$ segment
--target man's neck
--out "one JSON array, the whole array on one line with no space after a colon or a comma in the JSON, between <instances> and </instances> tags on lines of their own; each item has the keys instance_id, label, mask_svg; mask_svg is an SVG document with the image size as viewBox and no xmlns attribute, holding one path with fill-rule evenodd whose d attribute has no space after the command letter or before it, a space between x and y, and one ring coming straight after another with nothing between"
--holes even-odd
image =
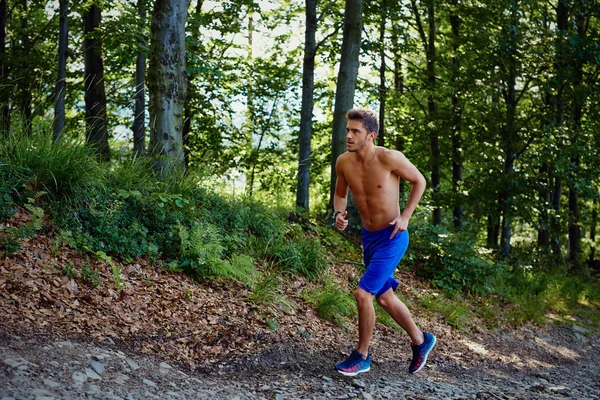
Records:
<instances>
[{"instance_id":1,"label":"man's neck","mask_svg":"<svg viewBox=\"0 0 600 400\"><path fill-rule=\"evenodd\" d=\"M364 147L366 148L360 150L356 152L355 153L357 157L357 161L363 164L366 164L374 158L375 154L375 146L371 143Z\"/></svg>"}]
</instances>

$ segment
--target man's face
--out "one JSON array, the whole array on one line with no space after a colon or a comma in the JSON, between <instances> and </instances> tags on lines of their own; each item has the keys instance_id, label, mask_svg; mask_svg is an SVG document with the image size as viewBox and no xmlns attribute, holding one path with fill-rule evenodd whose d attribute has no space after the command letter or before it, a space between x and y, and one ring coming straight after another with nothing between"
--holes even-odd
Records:
<instances>
[{"instance_id":1,"label":"man's face","mask_svg":"<svg viewBox=\"0 0 600 400\"><path fill-rule=\"evenodd\" d=\"M363 125L362 121L353 120L349 120L347 123L346 132L347 148L349 152L355 152L360 150L366 147L368 143L369 139L369 134Z\"/></svg>"}]
</instances>

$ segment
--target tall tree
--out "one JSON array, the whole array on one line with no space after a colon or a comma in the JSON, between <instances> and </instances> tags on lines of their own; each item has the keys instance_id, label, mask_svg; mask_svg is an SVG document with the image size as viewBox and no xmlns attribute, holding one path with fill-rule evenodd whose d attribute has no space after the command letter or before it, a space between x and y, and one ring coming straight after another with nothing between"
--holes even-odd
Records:
<instances>
[{"instance_id":1,"label":"tall tree","mask_svg":"<svg viewBox=\"0 0 600 400\"><path fill-rule=\"evenodd\" d=\"M454 201L453 208L453 223L455 228L461 228L463 221L463 207L460 193L460 189L462 182L462 171L463 165L461 131L462 103L460 96L460 90L458 83L460 76L460 62L459 55L460 33L461 20L458 11L458 0L451 0L451 8L450 19L452 34L451 78L453 94L451 99L452 109L452 184Z\"/></svg>"},{"instance_id":2,"label":"tall tree","mask_svg":"<svg viewBox=\"0 0 600 400\"><path fill-rule=\"evenodd\" d=\"M345 8L342 49L336 88L332 133L331 172L329 209L332 208L337 176L335 166L338 156L342 154L345 145L346 129L345 113L353 107L356 84L358 73L362 26L363 0L346 0ZM360 218L351 196L348 203L348 216L353 223L360 223Z\"/></svg>"},{"instance_id":3,"label":"tall tree","mask_svg":"<svg viewBox=\"0 0 600 400\"><path fill-rule=\"evenodd\" d=\"M314 101L313 97L314 91L314 75L316 48L317 12L317 0L306 0L306 21L304 51L302 83L302 93L300 123L299 140L298 179L296 194L296 206L300 207L308 211L309 207L310 167L311 143Z\"/></svg>"},{"instance_id":4,"label":"tall tree","mask_svg":"<svg viewBox=\"0 0 600 400\"><path fill-rule=\"evenodd\" d=\"M86 126L86 138L87 142L95 151L98 159L106 161L110 159L110 152L108 140L106 100L102 46L102 36L99 28L101 23L101 8L96 5L92 4L84 11L83 18L84 48L84 78L85 92Z\"/></svg>"},{"instance_id":5,"label":"tall tree","mask_svg":"<svg viewBox=\"0 0 600 400\"><path fill-rule=\"evenodd\" d=\"M29 31L28 8L28 0L19 0L20 12L20 46L17 50L16 46L13 50L18 51L19 55L19 70L23 71L27 71L27 65L29 61L30 52L32 47ZM30 129L32 120L32 78L27 76L23 76L17 81L18 91L18 107L25 124L25 129Z\"/></svg>"},{"instance_id":6,"label":"tall tree","mask_svg":"<svg viewBox=\"0 0 600 400\"><path fill-rule=\"evenodd\" d=\"M146 106L145 87L146 61L146 48L147 44L145 38L146 15L145 0L138 0L137 4L139 20L138 27L138 47L136 61L136 70L135 74L136 80L135 103L135 108L133 130L133 152L135 157L142 155L145 149L145 110Z\"/></svg>"},{"instance_id":7,"label":"tall tree","mask_svg":"<svg viewBox=\"0 0 600 400\"><path fill-rule=\"evenodd\" d=\"M187 169L189 165L189 139L191 130L192 118L192 101L193 87L192 82L195 76L192 72L187 74L188 86L184 108L184 124L182 132L182 138L184 153L184 164ZM199 46L197 44L200 39L199 36L200 30L199 17L201 16L203 0L198 0L196 4L194 23L189 24L192 30L191 34L195 39L190 53L198 54L199 50ZM190 64L189 59L186 65Z\"/></svg>"},{"instance_id":8,"label":"tall tree","mask_svg":"<svg viewBox=\"0 0 600 400\"><path fill-rule=\"evenodd\" d=\"M387 22L387 7L386 0L381 0L379 35L379 53L380 58L379 73L379 89L378 93L379 101L379 131L377 139L377 143L380 147L385 145L385 121L386 100L387 92L385 75L386 77L386 63L385 42L385 38Z\"/></svg>"},{"instance_id":9,"label":"tall tree","mask_svg":"<svg viewBox=\"0 0 600 400\"><path fill-rule=\"evenodd\" d=\"M411 3L417 25L418 31L422 44L426 58L427 93L428 92L427 116L429 129L430 146L431 184L433 191L432 196L434 207L432 215L433 225L440 225L442 220L442 215L440 203L441 179L440 164L441 162L438 131L436 126L438 105L435 97L436 93L436 69L435 71L436 47L435 43L436 37L435 8L435 0L427 0L427 34L423 22L415 0L411 0Z\"/></svg>"},{"instance_id":10,"label":"tall tree","mask_svg":"<svg viewBox=\"0 0 600 400\"><path fill-rule=\"evenodd\" d=\"M6 31L7 9L7 0L0 0L0 134L5 131L8 131L9 125L9 97L8 70L9 72L6 56Z\"/></svg>"},{"instance_id":11,"label":"tall tree","mask_svg":"<svg viewBox=\"0 0 600 400\"><path fill-rule=\"evenodd\" d=\"M156 158L156 167L163 175L167 173L184 167L184 158L182 138L183 114L183 109L187 92L185 40L185 28L190 0L156 0L151 28L150 66L148 80L148 84L150 92L150 111L151 119L150 154Z\"/></svg>"},{"instance_id":12,"label":"tall tree","mask_svg":"<svg viewBox=\"0 0 600 400\"><path fill-rule=\"evenodd\" d=\"M59 28L58 51L58 59L57 76L55 90L55 106L53 134L53 140L58 141L65 126L65 106L66 84L67 72L66 65L68 54L68 0L60 0L59 7Z\"/></svg>"}]
</instances>

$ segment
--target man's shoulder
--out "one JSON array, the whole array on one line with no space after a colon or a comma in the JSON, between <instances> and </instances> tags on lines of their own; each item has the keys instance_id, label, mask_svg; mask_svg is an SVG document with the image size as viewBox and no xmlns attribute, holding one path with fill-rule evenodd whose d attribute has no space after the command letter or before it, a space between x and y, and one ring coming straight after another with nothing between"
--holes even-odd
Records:
<instances>
[{"instance_id":1,"label":"man's shoulder","mask_svg":"<svg viewBox=\"0 0 600 400\"><path fill-rule=\"evenodd\" d=\"M403 153L397 150L392 149L388 149L384 147L380 146L377 146L376 149L377 154L380 159L385 162L386 161L391 161L400 159L404 157Z\"/></svg>"}]
</instances>

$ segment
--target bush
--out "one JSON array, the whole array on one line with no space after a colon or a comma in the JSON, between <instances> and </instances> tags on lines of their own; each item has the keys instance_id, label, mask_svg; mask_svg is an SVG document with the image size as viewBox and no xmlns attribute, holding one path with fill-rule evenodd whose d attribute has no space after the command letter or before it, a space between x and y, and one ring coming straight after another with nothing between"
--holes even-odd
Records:
<instances>
[{"instance_id":1,"label":"bush","mask_svg":"<svg viewBox=\"0 0 600 400\"><path fill-rule=\"evenodd\" d=\"M104 175L103 171L88 148L83 143L66 138L56 143L52 143L52 133L38 130L27 134L10 134L0 144L0 159L6 163L6 170L9 181L18 182L18 187L24 186L27 191L46 191L55 198L66 198L86 191L102 182Z\"/></svg>"},{"instance_id":2,"label":"bush","mask_svg":"<svg viewBox=\"0 0 600 400\"><path fill-rule=\"evenodd\" d=\"M487 294L493 291L492 281L500 271L499 267L487 255L488 251L476 245L476 234L466 229L459 232L453 232L444 227L427 224L422 225L415 221L411 233L411 243L408 249L407 258L417 264L416 273L430 279L435 286L452 292L459 292L464 291L476 294Z\"/></svg>"}]
</instances>

